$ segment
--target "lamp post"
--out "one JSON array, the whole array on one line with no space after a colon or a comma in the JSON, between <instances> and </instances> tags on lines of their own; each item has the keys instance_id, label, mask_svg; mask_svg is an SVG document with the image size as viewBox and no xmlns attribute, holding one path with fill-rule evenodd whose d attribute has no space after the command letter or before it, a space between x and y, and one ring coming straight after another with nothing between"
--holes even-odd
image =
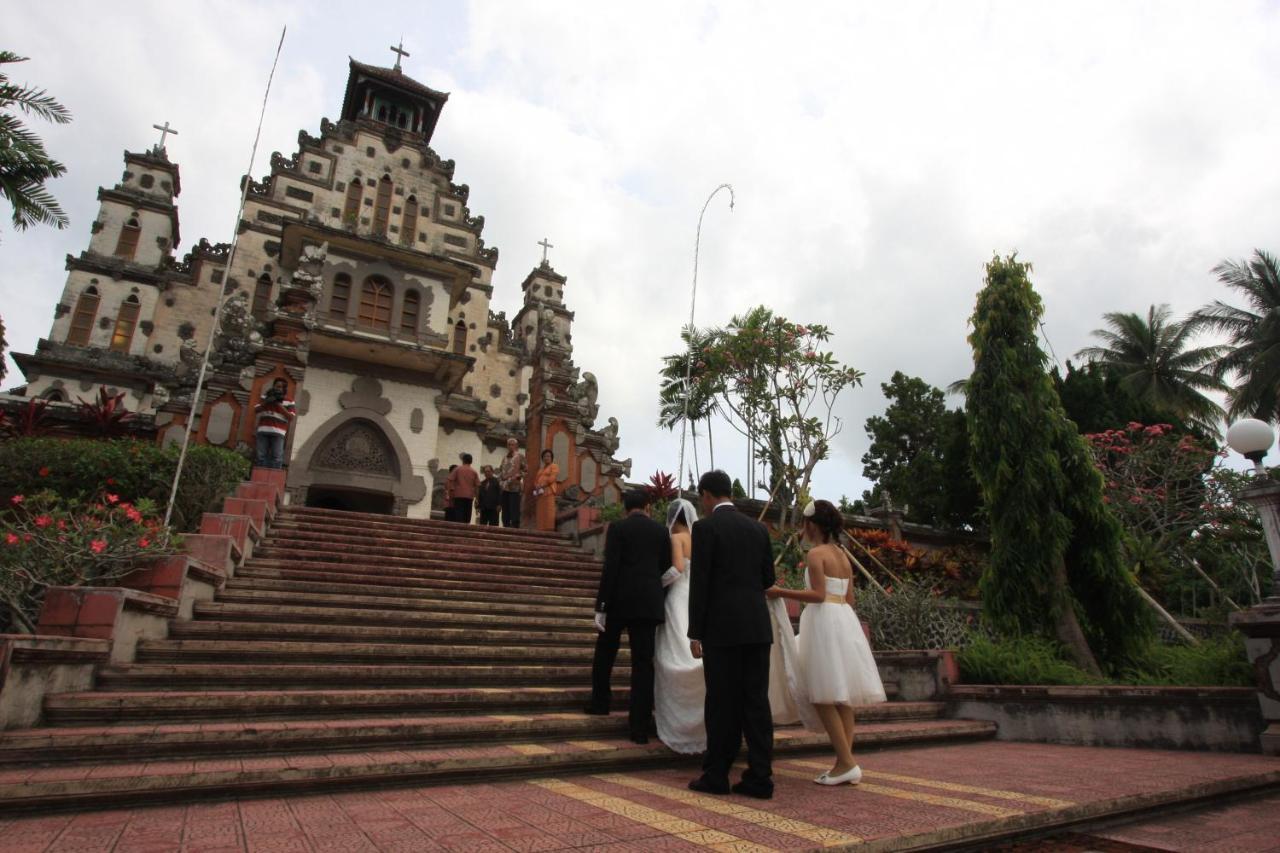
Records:
<instances>
[{"instance_id":1,"label":"lamp post","mask_svg":"<svg viewBox=\"0 0 1280 853\"><path fill-rule=\"evenodd\" d=\"M690 313L688 326L689 342L689 350L686 360L686 373L684 383L684 398L679 458L675 480L678 490L684 476L684 463L686 436L689 426L688 420L691 389L691 378L694 356L694 319L696 304L698 265L700 246L700 236L703 219L712 199L722 190L728 190L730 198L729 209L733 210L735 199L733 188L730 184L725 183L716 187L707 198L699 217L695 240L695 249Z\"/></svg>"},{"instance_id":2,"label":"lamp post","mask_svg":"<svg viewBox=\"0 0 1280 853\"><path fill-rule=\"evenodd\" d=\"M1261 713L1267 725L1259 739L1263 754L1280 755L1280 482L1270 477L1261 461L1274 442L1276 436L1269 425L1256 419L1246 419L1232 425L1227 432L1227 445L1255 463L1255 482L1240 492L1240 497L1256 508L1264 528L1273 568L1271 594L1259 604L1246 610L1233 613L1229 618L1230 624L1244 635L1247 655L1254 668Z\"/></svg>"}]
</instances>

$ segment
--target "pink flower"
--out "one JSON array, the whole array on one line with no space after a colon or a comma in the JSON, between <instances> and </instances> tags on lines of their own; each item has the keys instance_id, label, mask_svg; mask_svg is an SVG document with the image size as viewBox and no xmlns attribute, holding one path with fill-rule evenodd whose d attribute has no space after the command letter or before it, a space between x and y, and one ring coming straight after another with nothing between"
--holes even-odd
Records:
<instances>
[{"instance_id":1,"label":"pink flower","mask_svg":"<svg viewBox=\"0 0 1280 853\"><path fill-rule=\"evenodd\" d=\"M150 545L150 540L144 536L143 538L139 539L138 543L140 547L145 548Z\"/></svg>"},{"instance_id":2,"label":"pink flower","mask_svg":"<svg viewBox=\"0 0 1280 853\"><path fill-rule=\"evenodd\" d=\"M108 493L105 496L106 501L111 504L115 504L120 500L118 495Z\"/></svg>"},{"instance_id":3,"label":"pink flower","mask_svg":"<svg viewBox=\"0 0 1280 853\"><path fill-rule=\"evenodd\" d=\"M136 523L141 523L143 518L142 514L137 510L131 507L126 510L126 516L132 521Z\"/></svg>"},{"instance_id":4,"label":"pink flower","mask_svg":"<svg viewBox=\"0 0 1280 853\"><path fill-rule=\"evenodd\" d=\"M9 545L17 545L21 540L16 534L12 532L8 532L6 535L6 543Z\"/></svg>"},{"instance_id":5,"label":"pink flower","mask_svg":"<svg viewBox=\"0 0 1280 853\"><path fill-rule=\"evenodd\" d=\"M20 494L12 496L11 501L12 505L18 505L22 503L25 499L23 495Z\"/></svg>"},{"instance_id":6,"label":"pink flower","mask_svg":"<svg viewBox=\"0 0 1280 853\"><path fill-rule=\"evenodd\" d=\"M66 529L66 524L65 520L59 519L57 522L57 529L61 531Z\"/></svg>"},{"instance_id":7,"label":"pink flower","mask_svg":"<svg viewBox=\"0 0 1280 853\"><path fill-rule=\"evenodd\" d=\"M34 519L34 522L37 527L42 529L53 523L53 519L47 515L40 515Z\"/></svg>"},{"instance_id":8,"label":"pink flower","mask_svg":"<svg viewBox=\"0 0 1280 853\"><path fill-rule=\"evenodd\" d=\"M95 554L100 554L107 546L107 542L100 540L92 540L90 544L90 550Z\"/></svg>"}]
</instances>

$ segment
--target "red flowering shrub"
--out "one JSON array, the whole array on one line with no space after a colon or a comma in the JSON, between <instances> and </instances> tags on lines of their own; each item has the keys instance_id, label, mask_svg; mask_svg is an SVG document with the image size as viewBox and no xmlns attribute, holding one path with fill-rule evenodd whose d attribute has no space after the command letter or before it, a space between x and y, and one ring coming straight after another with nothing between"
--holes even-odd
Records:
<instances>
[{"instance_id":1,"label":"red flowering shrub","mask_svg":"<svg viewBox=\"0 0 1280 853\"><path fill-rule=\"evenodd\" d=\"M977 586L986 564L984 553L976 547L965 545L955 545L937 549L922 549L895 538L886 530L862 528L847 528L846 532L854 541L850 543L850 551L867 570L884 586L891 587L894 580L884 570L881 565L905 580L922 585L938 594L965 600L976 600Z\"/></svg>"},{"instance_id":2,"label":"red flowering shrub","mask_svg":"<svg viewBox=\"0 0 1280 853\"><path fill-rule=\"evenodd\" d=\"M14 494L0 513L0 608L0 631L33 632L45 589L51 586L93 584L106 586L137 568L141 561L175 554L179 540L160 521L155 504L147 499L132 504L113 493L104 493L97 501L85 502L64 499L52 492L44 491L30 495Z\"/></svg>"},{"instance_id":3,"label":"red flowering shrub","mask_svg":"<svg viewBox=\"0 0 1280 853\"><path fill-rule=\"evenodd\" d=\"M650 478L649 483L644 487L651 504L656 504L660 502L671 500L678 496L678 490L673 475L657 470Z\"/></svg>"}]
</instances>

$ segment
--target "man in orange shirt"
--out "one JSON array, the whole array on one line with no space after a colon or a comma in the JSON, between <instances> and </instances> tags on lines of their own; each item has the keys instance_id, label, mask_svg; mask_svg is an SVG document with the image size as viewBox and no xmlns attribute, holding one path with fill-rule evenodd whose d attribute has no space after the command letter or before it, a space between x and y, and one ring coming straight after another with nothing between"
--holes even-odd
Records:
<instances>
[{"instance_id":1,"label":"man in orange shirt","mask_svg":"<svg viewBox=\"0 0 1280 853\"><path fill-rule=\"evenodd\" d=\"M470 524L472 517L473 508L479 485L479 476L472 466L473 456L468 453L461 453L460 457L462 464L451 471L446 481L446 493L452 496L452 517L448 519L459 523Z\"/></svg>"}]
</instances>

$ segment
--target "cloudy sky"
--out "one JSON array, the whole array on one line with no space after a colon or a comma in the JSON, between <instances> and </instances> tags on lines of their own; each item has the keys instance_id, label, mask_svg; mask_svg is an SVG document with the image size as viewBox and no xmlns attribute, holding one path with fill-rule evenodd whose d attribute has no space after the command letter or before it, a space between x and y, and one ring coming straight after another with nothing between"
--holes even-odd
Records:
<instances>
[{"instance_id":1,"label":"cloudy sky","mask_svg":"<svg viewBox=\"0 0 1280 853\"><path fill-rule=\"evenodd\" d=\"M51 186L71 217L70 229L17 232L0 222L0 291L11 350L29 351L48 328L64 280L63 257L86 247L97 187L119 180L121 151L153 145L156 121L179 129L168 150L182 168L182 253L200 237L229 240L267 72L281 26L289 26L254 172L265 175L270 151L294 151L297 133L339 113L349 56L390 66L389 45L404 37L407 73L451 95L433 141L438 152L457 161L456 181L470 183L472 212L486 216L486 241L501 248L494 307L515 312L521 280L550 238L554 266L567 276L577 362L600 377L602 417L617 416L636 477L674 468L676 440L656 428L656 371L687 318L695 230L702 203L718 183L732 183L738 206L716 198L703 223L697 322L716 325L760 302L795 320L830 324L838 357L866 372L866 384L840 400L844 431L817 475L818 496L860 495L865 418L884 409L878 385L899 369L941 386L968 374L967 323L986 259L1015 250L1035 267L1034 282L1046 301L1046 336L1060 360L1086 345L1102 313L1168 302L1179 315L1223 294L1209 270L1220 260L1280 247L1280 109L1280 6L1275 2L805 2L369 2L136 2L123 6L53 1L10 9L1 46L32 58L13 74L48 89L75 113L72 126L41 128L51 151L70 171ZM746 452L719 426L717 463L742 477Z\"/></svg>"}]
</instances>

